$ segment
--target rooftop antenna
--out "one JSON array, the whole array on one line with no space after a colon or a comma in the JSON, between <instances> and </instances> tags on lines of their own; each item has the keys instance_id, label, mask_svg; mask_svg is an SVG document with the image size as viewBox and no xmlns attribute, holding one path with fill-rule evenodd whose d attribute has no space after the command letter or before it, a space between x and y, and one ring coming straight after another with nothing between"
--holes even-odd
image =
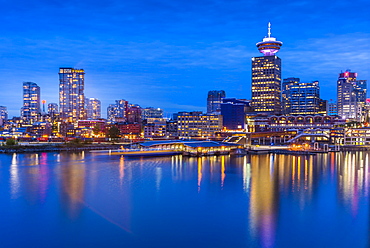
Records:
<instances>
[{"instance_id":1,"label":"rooftop antenna","mask_svg":"<svg viewBox=\"0 0 370 248\"><path fill-rule=\"evenodd\" d=\"M268 26L268 38L272 37L271 36L271 24L269 21Z\"/></svg>"}]
</instances>

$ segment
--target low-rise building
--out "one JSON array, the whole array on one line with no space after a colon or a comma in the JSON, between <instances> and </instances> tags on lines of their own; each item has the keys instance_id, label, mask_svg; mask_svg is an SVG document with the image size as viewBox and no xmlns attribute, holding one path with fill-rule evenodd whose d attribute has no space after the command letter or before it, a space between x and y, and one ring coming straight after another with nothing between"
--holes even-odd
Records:
<instances>
[{"instance_id":1,"label":"low-rise building","mask_svg":"<svg viewBox=\"0 0 370 248\"><path fill-rule=\"evenodd\" d=\"M330 129L336 125L340 124L344 124L344 120L339 119L339 117L335 116L308 115L303 116L302 114L297 116L270 116L268 121L269 127L271 131L282 131L295 130L302 131L308 129L318 129L316 128L325 129Z\"/></svg>"},{"instance_id":2,"label":"low-rise building","mask_svg":"<svg viewBox=\"0 0 370 248\"><path fill-rule=\"evenodd\" d=\"M177 115L178 130L178 134L179 138L210 138L215 136L215 133L221 131L223 126L222 123L222 115L208 115L201 112L179 112Z\"/></svg>"},{"instance_id":3,"label":"low-rise building","mask_svg":"<svg viewBox=\"0 0 370 248\"><path fill-rule=\"evenodd\" d=\"M345 131L344 138L344 145L363 146L369 146L370 144L370 127L363 127L361 128L349 128Z\"/></svg>"}]
</instances>

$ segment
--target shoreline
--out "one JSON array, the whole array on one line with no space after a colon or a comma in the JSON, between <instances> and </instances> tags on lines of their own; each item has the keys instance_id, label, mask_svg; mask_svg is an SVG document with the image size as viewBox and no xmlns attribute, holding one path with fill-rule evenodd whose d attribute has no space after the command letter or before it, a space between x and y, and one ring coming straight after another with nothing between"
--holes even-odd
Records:
<instances>
[{"instance_id":1,"label":"shoreline","mask_svg":"<svg viewBox=\"0 0 370 248\"><path fill-rule=\"evenodd\" d=\"M0 147L0 153L22 153L43 152L51 152L72 151L80 151L99 150L105 150L116 149L120 148L121 145L114 144L110 145L95 145L73 146L68 146L60 145L59 146L44 144L46 145L30 146L26 146L4 147Z\"/></svg>"}]
</instances>

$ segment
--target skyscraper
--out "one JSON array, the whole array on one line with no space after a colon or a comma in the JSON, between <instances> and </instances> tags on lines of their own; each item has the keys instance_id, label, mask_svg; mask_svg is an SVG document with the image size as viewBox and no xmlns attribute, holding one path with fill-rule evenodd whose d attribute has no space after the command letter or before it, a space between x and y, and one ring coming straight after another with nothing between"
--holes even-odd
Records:
<instances>
[{"instance_id":1,"label":"skyscraper","mask_svg":"<svg viewBox=\"0 0 370 248\"><path fill-rule=\"evenodd\" d=\"M85 74L83 69L65 68L59 68L59 97L60 115L63 120L69 122L75 122L81 119L85 119L85 109L84 103L85 99L84 94L84 74Z\"/></svg>"},{"instance_id":2,"label":"skyscraper","mask_svg":"<svg viewBox=\"0 0 370 248\"><path fill-rule=\"evenodd\" d=\"M319 110L326 111L324 104L320 98L320 90L318 81L308 82L300 82L299 78L288 78L283 80L282 100L283 104L283 110L284 114L292 114L307 115L318 114ZM320 104L322 105L320 109Z\"/></svg>"},{"instance_id":3,"label":"skyscraper","mask_svg":"<svg viewBox=\"0 0 370 248\"><path fill-rule=\"evenodd\" d=\"M94 120L102 118L101 117L101 101L95 98L87 98L85 99L87 118L90 119L94 119Z\"/></svg>"},{"instance_id":4,"label":"skyscraper","mask_svg":"<svg viewBox=\"0 0 370 248\"><path fill-rule=\"evenodd\" d=\"M271 37L271 25L269 22L268 27L268 37L265 37L262 42L258 42L256 45L259 51L264 54L264 56L252 58L252 106L256 112L277 113L281 113L281 59L275 55L279 50L283 42L277 41L275 37Z\"/></svg>"},{"instance_id":5,"label":"skyscraper","mask_svg":"<svg viewBox=\"0 0 370 248\"><path fill-rule=\"evenodd\" d=\"M226 97L225 91L223 90L214 90L208 92L207 103L207 113L210 114L214 113L215 114L219 114L221 111L221 107L222 99Z\"/></svg>"},{"instance_id":6,"label":"skyscraper","mask_svg":"<svg viewBox=\"0 0 370 248\"><path fill-rule=\"evenodd\" d=\"M41 111L40 106L40 88L36 83L30 82L24 82L23 85L23 106L21 110L21 115L24 120L31 123L36 122Z\"/></svg>"},{"instance_id":7,"label":"skyscraper","mask_svg":"<svg viewBox=\"0 0 370 248\"><path fill-rule=\"evenodd\" d=\"M283 80L282 87L281 97L282 103L282 110L283 114L287 115L291 113L291 101L290 97L291 95L290 91L291 87L295 84L297 84L301 81L300 80L299 78L290 77L292 78L287 78Z\"/></svg>"},{"instance_id":8,"label":"skyscraper","mask_svg":"<svg viewBox=\"0 0 370 248\"><path fill-rule=\"evenodd\" d=\"M363 121L363 109L365 105L366 99L366 92L367 84L366 80L357 80L357 73L351 72L349 69L344 72L340 73L337 83L337 107L338 115L343 119L352 119L358 121Z\"/></svg>"}]
</instances>

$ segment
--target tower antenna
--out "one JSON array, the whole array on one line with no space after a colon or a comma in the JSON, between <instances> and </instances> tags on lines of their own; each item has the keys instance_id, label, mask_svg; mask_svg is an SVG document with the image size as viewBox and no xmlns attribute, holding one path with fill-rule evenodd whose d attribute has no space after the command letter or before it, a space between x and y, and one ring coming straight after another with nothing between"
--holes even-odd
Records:
<instances>
[{"instance_id":1,"label":"tower antenna","mask_svg":"<svg viewBox=\"0 0 370 248\"><path fill-rule=\"evenodd\" d=\"M272 37L271 36L271 24L269 21L268 26L268 38Z\"/></svg>"}]
</instances>

